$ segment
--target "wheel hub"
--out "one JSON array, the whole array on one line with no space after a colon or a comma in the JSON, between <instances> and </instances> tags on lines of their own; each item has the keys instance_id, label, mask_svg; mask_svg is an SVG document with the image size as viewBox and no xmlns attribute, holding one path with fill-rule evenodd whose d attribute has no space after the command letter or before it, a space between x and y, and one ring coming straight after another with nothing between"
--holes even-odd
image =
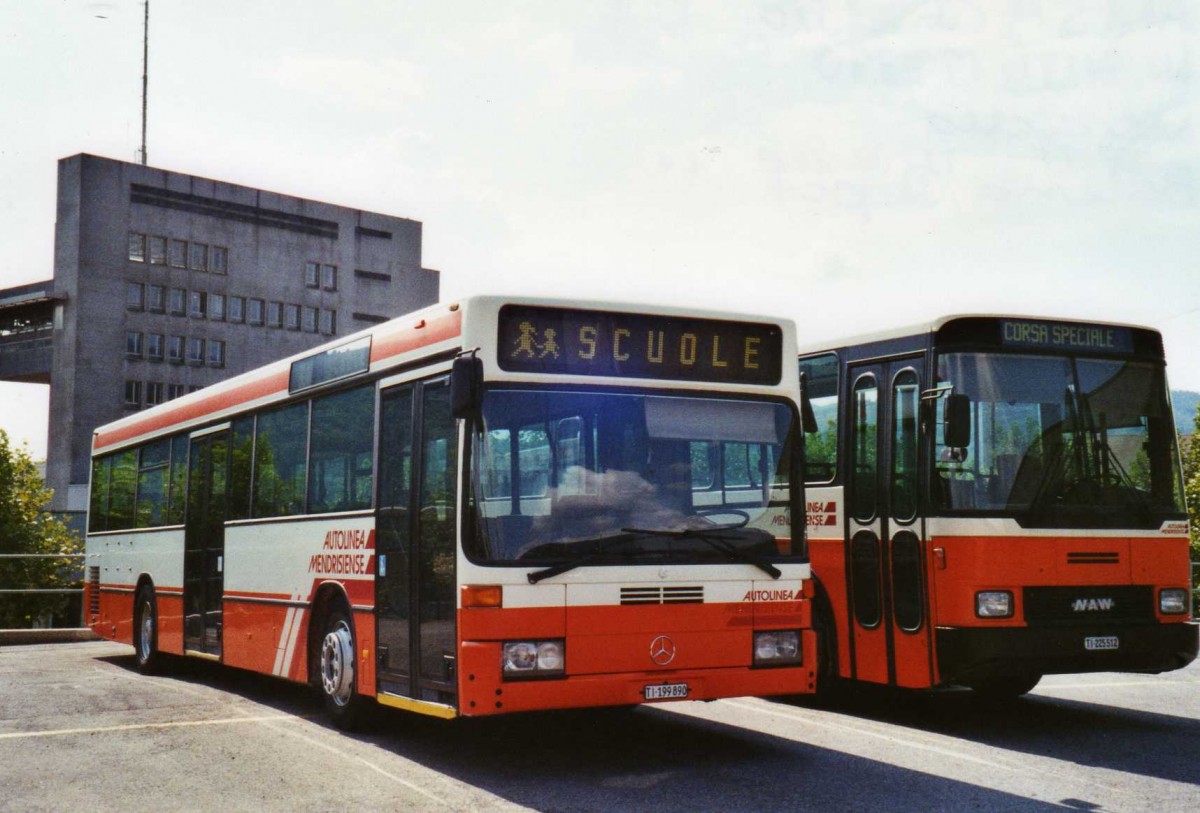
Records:
<instances>
[{"instance_id":1,"label":"wheel hub","mask_svg":"<svg viewBox=\"0 0 1200 813\"><path fill-rule=\"evenodd\" d=\"M341 706L350 701L353 690L354 675L353 668L353 642L351 633L346 623L342 620L336 627L328 632L323 640L320 659L322 686L326 695Z\"/></svg>"}]
</instances>

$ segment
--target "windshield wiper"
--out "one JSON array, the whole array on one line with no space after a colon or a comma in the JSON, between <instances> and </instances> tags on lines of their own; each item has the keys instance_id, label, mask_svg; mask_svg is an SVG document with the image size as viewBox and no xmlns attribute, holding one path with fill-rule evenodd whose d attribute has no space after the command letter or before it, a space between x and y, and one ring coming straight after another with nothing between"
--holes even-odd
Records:
<instances>
[{"instance_id":1,"label":"windshield wiper","mask_svg":"<svg viewBox=\"0 0 1200 813\"><path fill-rule=\"evenodd\" d=\"M656 529L646 529L633 527L620 529L624 532L671 538L699 540L724 553L733 560L753 565L768 574L774 579L779 579L783 573L768 561L759 556L731 545L725 537L716 534L722 531L733 530L745 524L741 523L735 525L717 526L709 530L685 529L674 530Z\"/></svg>"},{"instance_id":2,"label":"windshield wiper","mask_svg":"<svg viewBox=\"0 0 1200 813\"><path fill-rule=\"evenodd\" d=\"M586 564L587 562L632 539L632 535L622 529L623 533L595 540L597 546L573 559L559 563L537 571L533 571L527 574L527 579L530 584L535 584L543 580L569 571Z\"/></svg>"}]
</instances>

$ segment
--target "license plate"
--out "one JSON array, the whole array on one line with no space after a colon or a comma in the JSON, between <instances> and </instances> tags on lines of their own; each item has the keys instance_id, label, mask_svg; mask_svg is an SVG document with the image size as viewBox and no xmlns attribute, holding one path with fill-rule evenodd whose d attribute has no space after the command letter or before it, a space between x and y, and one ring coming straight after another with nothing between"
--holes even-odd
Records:
<instances>
[{"instance_id":1,"label":"license plate","mask_svg":"<svg viewBox=\"0 0 1200 813\"><path fill-rule=\"evenodd\" d=\"M1119 648L1119 640L1118 636L1093 636L1086 637L1084 642L1086 650L1115 650Z\"/></svg>"},{"instance_id":2,"label":"license plate","mask_svg":"<svg viewBox=\"0 0 1200 813\"><path fill-rule=\"evenodd\" d=\"M688 683L678 683L676 684L660 684L648 685L644 687L644 699L649 700L678 699L687 699L689 691Z\"/></svg>"}]
</instances>

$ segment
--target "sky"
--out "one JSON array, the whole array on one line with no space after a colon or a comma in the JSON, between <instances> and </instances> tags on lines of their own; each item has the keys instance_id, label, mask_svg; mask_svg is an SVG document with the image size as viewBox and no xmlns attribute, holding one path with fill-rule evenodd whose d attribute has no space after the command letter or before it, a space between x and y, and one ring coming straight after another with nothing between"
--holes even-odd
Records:
<instances>
[{"instance_id":1,"label":"sky","mask_svg":"<svg viewBox=\"0 0 1200 813\"><path fill-rule=\"evenodd\" d=\"M1145 324L1164 332L1171 387L1200 391L1200 4L1126 1L1052 4L1020 2L479 2L367 0L153 0L150 8L148 158L156 166L422 221L425 266L441 271L443 300L487 291L695 306L795 318L802 343L818 344L960 312L1004 312ZM137 0L0 0L0 288L52 277L56 160L82 151L132 162L140 145L143 5ZM36 457L45 454L48 387L0 383L0 425Z\"/></svg>"}]
</instances>

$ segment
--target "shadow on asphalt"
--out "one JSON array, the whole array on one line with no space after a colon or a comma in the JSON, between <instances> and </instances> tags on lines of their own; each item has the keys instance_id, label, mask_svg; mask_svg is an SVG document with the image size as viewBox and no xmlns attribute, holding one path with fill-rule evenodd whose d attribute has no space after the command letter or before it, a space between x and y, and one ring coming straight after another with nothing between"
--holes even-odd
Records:
<instances>
[{"instance_id":1,"label":"shadow on asphalt","mask_svg":"<svg viewBox=\"0 0 1200 813\"><path fill-rule=\"evenodd\" d=\"M839 693L835 700L821 707L829 711L940 734L1013 751L1144 776L1200 785L1200 720L1121 707L1063 699L1035 693L1009 701L989 702L964 689L914 691L878 686L857 686ZM810 707L811 700L788 701L790 705Z\"/></svg>"},{"instance_id":2,"label":"shadow on asphalt","mask_svg":"<svg viewBox=\"0 0 1200 813\"><path fill-rule=\"evenodd\" d=\"M600 809L671 811L806 810L820 811L869 809L914 810L962 810L1048 811L1068 808L934 776L768 734L673 713L663 708L576 710L445 721L379 707L363 730L344 735L531 809L550 811L592 811ZM308 688L281 680L202 661L172 661L164 677L227 692L281 712L314 717L318 724L332 728L319 714L322 705ZM101 659L132 672L132 655ZM822 780L833 772L842 778L836 782Z\"/></svg>"}]
</instances>

